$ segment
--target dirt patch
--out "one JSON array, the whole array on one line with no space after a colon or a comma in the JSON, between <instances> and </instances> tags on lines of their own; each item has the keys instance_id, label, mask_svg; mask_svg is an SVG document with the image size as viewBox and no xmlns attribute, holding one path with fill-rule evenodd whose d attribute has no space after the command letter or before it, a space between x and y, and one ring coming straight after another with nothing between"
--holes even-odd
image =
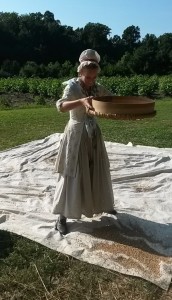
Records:
<instances>
[{"instance_id":1,"label":"dirt patch","mask_svg":"<svg viewBox=\"0 0 172 300\"><path fill-rule=\"evenodd\" d=\"M33 95L29 93L20 93L16 92L14 93L0 93L0 107L7 108L19 108L24 106L35 105L54 105L54 102L55 100L51 98L46 98L42 96L37 95Z\"/></svg>"}]
</instances>

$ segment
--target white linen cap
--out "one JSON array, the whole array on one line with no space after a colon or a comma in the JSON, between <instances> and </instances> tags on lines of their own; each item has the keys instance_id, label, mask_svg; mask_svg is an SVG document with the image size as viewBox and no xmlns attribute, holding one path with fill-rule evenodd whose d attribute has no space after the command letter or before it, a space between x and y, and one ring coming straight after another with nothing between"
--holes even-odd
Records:
<instances>
[{"instance_id":1,"label":"white linen cap","mask_svg":"<svg viewBox=\"0 0 172 300\"><path fill-rule=\"evenodd\" d=\"M81 54L79 58L79 61L80 63L84 61L92 61L98 63L100 62L100 55L97 53L98 52L92 49L86 49L88 50L84 50Z\"/></svg>"},{"instance_id":2,"label":"white linen cap","mask_svg":"<svg viewBox=\"0 0 172 300\"><path fill-rule=\"evenodd\" d=\"M99 64L100 60L100 55L97 53L98 52L92 49L86 49L88 50L84 50L81 54L79 58L80 65L78 66L77 70L78 74L83 68L83 67L87 66L91 64L95 64L97 66L98 72L100 72L100 68Z\"/></svg>"}]
</instances>

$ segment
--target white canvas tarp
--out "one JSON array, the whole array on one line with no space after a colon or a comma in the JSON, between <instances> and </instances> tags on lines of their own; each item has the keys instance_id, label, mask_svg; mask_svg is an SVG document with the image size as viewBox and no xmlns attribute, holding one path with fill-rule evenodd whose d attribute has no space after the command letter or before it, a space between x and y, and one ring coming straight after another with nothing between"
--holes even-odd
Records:
<instances>
[{"instance_id":1,"label":"white canvas tarp","mask_svg":"<svg viewBox=\"0 0 172 300\"><path fill-rule=\"evenodd\" d=\"M69 233L64 237L54 230L54 223L57 217L51 213L57 175L54 170L54 166L61 135L57 133L40 140L35 141L4 151L0 153L0 229L12 232L38 242L52 249L72 256L78 259L123 273L140 277L150 281L164 289L168 289L172 275L172 149L166 149L142 146L132 146L131 142L127 145L105 142L110 162L115 203L115 207L118 212L117 217L106 214L98 215L91 219L84 217L80 220L68 220Z\"/></svg>"}]
</instances>

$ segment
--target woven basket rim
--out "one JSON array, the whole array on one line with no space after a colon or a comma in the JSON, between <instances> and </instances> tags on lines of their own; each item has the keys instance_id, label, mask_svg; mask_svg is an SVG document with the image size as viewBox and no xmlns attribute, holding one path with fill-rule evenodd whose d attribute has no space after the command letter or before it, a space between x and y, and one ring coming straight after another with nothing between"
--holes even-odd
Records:
<instances>
[{"instance_id":1,"label":"woven basket rim","mask_svg":"<svg viewBox=\"0 0 172 300\"><path fill-rule=\"evenodd\" d=\"M96 112L95 110L88 110L87 113L88 115L102 118L117 120L134 120L148 118L154 117L156 114L156 110L152 111L154 112L143 114L118 114L120 113L116 114L108 114Z\"/></svg>"}]
</instances>

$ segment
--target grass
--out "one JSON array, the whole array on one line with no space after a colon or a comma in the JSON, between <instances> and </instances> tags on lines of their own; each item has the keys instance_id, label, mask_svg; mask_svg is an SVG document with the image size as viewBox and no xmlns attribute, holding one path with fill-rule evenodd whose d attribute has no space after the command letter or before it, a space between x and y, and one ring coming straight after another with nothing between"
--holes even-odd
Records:
<instances>
[{"instance_id":1,"label":"grass","mask_svg":"<svg viewBox=\"0 0 172 300\"><path fill-rule=\"evenodd\" d=\"M131 121L118 121L114 122L113 120L108 120L102 119L100 123L101 128L105 139L115 142L123 143L125 144L131 141L134 145L138 144L158 147L172 147L172 102L168 99L164 100L160 100L156 102L156 106L157 114L154 118L149 118L141 120Z\"/></svg>"},{"instance_id":2,"label":"grass","mask_svg":"<svg viewBox=\"0 0 172 300\"><path fill-rule=\"evenodd\" d=\"M153 284L144 280L130 276L126 276L106 269L83 262L49 249L39 244L22 237L6 232L0 231L0 299L25 300L25 299L34 300L93 300L109 300L113 299L118 300L168 300L172 299L172 286L167 293ZM56 132L62 132L68 119L68 114L58 114L55 108L40 107L38 108L3 110L0 111L0 150L4 150L33 140L42 138ZM138 121L115 121L100 119L98 120L103 133L104 139L126 144L130 141L135 144L139 144L162 147L172 147L172 101L167 99L156 102L157 115L155 118Z\"/></svg>"},{"instance_id":3,"label":"grass","mask_svg":"<svg viewBox=\"0 0 172 300\"><path fill-rule=\"evenodd\" d=\"M152 300L165 300L168 294L156 286L144 280L129 276L127 276L80 261L49 249L25 238L21 237L1 231L1 239L0 248L1 252L0 261L0 299L24 300L26 299L33 300L37 299L60 300L65 299L78 300L82 299L85 300L92 299L97 300L102 299L123 299Z\"/></svg>"},{"instance_id":4,"label":"grass","mask_svg":"<svg viewBox=\"0 0 172 300\"><path fill-rule=\"evenodd\" d=\"M68 118L68 114L57 114L56 109L54 108L41 107L37 108L29 108L6 110L0 111L0 139L1 141L0 146L0 150L13 147L33 140L42 138L55 132L62 132L64 128L64 125Z\"/></svg>"},{"instance_id":5,"label":"grass","mask_svg":"<svg viewBox=\"0 0 172 300\"><path fill-rule=\"evenodd\" d=\"M37 139L39 139L56 132L63 132L66 123L68 119L68 113L58 113L55 107L41 107L37 108L33 107L34 108L28 108L5 110L0 110L0 151L9 148ZM130 140L134 144L139 144L160 147L172 147L172 101L167 100L158 100L156 104L157 117L136 121L119 121L100 119L98 120L105 140L127 144Z\"/></svg>"}]
</instances>

